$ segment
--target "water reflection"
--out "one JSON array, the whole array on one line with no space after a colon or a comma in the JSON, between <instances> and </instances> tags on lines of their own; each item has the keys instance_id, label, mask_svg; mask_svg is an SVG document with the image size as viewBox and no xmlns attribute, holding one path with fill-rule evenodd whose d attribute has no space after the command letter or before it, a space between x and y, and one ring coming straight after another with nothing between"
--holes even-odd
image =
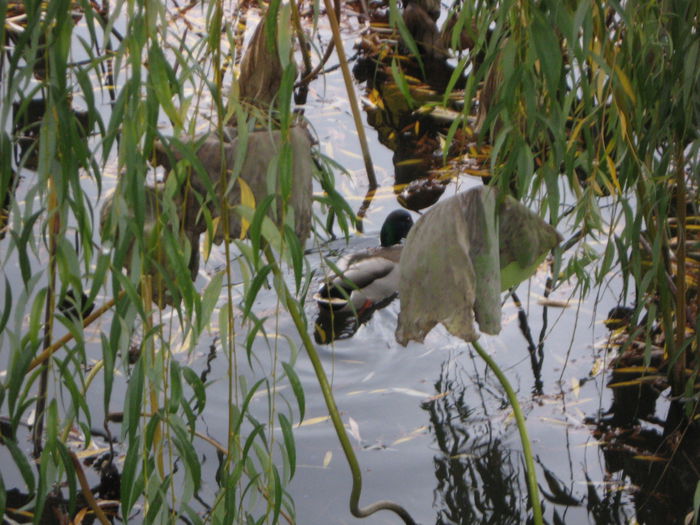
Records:
<instances>
[{"instance_id":1,"label":"water reflection","mask_svg":"<svg viewBox=\"0 0 700 525\"><path fill-rule=\"evenodd\" d=\"M374 304L371 308L367 308L358 313L352 312L338 311L331 309L319 308L318 314L314 323L314 338L317 344L329 344L334 341L351 338L363 324L368 322L376 311L386 307L396 298L396 294L379 303Z\"/></svg>"},{"instance_id":2,"label":"water reflection","mask_svg":"<svg viewBox=\"0 0 700 525\"><path fill-rule=\"evenodd\" d=\"M15 159L16 165L27 169L34 170L38 168L39 139L42 124L47 111L47 101L43 98L27 99L29 98L13 102L12 106L13 114L13 131L17 139L15 143ZM67 126L74 125L77 133L80 137L87 137L92 127L92 123L88 112L76 110L72 106L72 100L67 100L68 113L61 117L71 117L62 123Z\"/></svg>"},{"instance_id":3,"label":"water reflection","mask_svg":"<svg viewBox=\"0 0 700 525\"><path fill-rule=\"evenodd\" d=\"M519 455L514 456L511 444L504 443L492 426L492 422L485 414L479 420L482 407L470 406L466 394L475 390L468 389L455 367L446 362L435 385L437 398L424 403L422 407L429 415L431 431L439 452L434 458L435 473L437 484L434 494L434 506L437 512L436 525L481 523L518 524L525 523L529 515L527 492L520 482L522 472ZM482 406L486 406L485 399L480 395Z\"/></svg>"},{"instance_id":4,"label":"water reflection","mask_svg":"<svg viewBox=\"0 0 700 525\"><path fill-rule=\"evenodd\" d=\"M394 152L395 183L394 188L399 203L406 208L416 211L426 208L438 201L448 183L458 175L478 166L466 166L461 159L459 165L449 166L445 159L452 161L464 154L474 139L469 124L462 116L463 95L449 96L445 106L445 93L452 79L452 89L463 89L467 79L447 61L446 44L435 23L441 9L438 2L405 2L403 17L418 46L422 62L415 59L401 39L386 28L386 11L381 3L369 10L370 30L364 35L360 45L359 58L353 69L356 80L366 84L365 108L368 122L377 130L379 141ZM450 150L443 156L442 137L450 134Z\"/></svg>"}]
</instances>

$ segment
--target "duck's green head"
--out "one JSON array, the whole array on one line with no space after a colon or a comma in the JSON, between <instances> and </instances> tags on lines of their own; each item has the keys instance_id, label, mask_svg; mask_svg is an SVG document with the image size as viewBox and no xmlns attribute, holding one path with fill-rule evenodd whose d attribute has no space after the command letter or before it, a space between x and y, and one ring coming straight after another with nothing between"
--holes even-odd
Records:
<instances>
[{"instance_id":1,"label":"duck's green head","mask_svg":"<svg viewBox=\"0 0 700 525\"><path fill-rule=\"evenodd\" d=\"M413 222L411 215L404 209L392 211L384 221L380 234L380 238L381 246L386 247L398 244L402 239L406 237L412 226Z\"/></svg>"}]
</instances>

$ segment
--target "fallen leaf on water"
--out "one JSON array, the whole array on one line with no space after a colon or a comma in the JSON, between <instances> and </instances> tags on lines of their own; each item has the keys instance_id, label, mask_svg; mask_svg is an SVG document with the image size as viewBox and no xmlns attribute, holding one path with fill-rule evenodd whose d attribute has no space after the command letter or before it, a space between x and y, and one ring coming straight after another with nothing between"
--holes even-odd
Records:
<instances>
[{"instance_id":1,"label":"fallen leaf on water","mask_svg":"<svg viewBox=\"0 0 700 525\"><path fill-rule=\"evenodd\" d=\"M401 437L392 442L390 446L395 446L399 444L407 442L417 437L423 435L427 431L428 427L424 425L413 430L407 435Z\"/></svg>"},{"instance_id":2,"label":"fallen leaf on water","mask_svg":"<svg viewBox=\"0 0 700 525\"><path fill-rule=\"evenodd\" d=\"M430 397L430 393L420 391L413 389L401 387L392 388L392 391L404 394L415 397L426 398Z\"/></svg>"},{"instance_id":3,"label":"fallen leaf on water","mask_svg":"<svg viewBox=\"0 0 700 525\"><path fill-rule=\"evenodd\" d=\"M649 455L637 455L633 456L633 458L634 459L645 461L654 462L666 462L669 460L666 458Z\"/></svg>"},{"instance_id":4,"label":"fallen leaf on water","mask_svg":"<svg viewBox=\"0 0 700 525\"><path fill-rule=\"evenodd\" d=\"M606 445L608 443L605 441L589 441L589 442L577 445L575 446L578 447L584 448L587 447L597 447Z\"/></svg>"},{"instance_id":5,"label":"fallen leaf on water","mask_svg":"<svg viewBox=\"0 0 700 525\"><path fill-rule=\"evenodd\" d=\"M99 455L109 451L109 447L102 447L104 448L91 449L83 450L76 453L76 456L81 459L83 459Z\"/></svg>"},{"instance_id":6,"label":"fallen leaf on water","mask_svg":"<svg viewBox=\"0 0 700 525\"><path fill-rule=\"evenodd\" d=\"M615 373L655 373L659 370L655 367L633 366L623 367L615 368Z\"/></svg>"},{"instance_id":7,"label":"fallen leaf on water","mask_svg":"<svg viewBox=\"0 0 700 525\"><path fill-rule=\"evenodd\" d=\"M391 443L391 446L395 446L412 440L417 436L413 435L409 435L400 438Z\"/></svg>"},{"instance_id":8,"label":"fallen leaf on water","mask_svg":"<svg viewBox=\"0 0 700 525\"><path fill-rule=\"evenodd\" d=\"M541 417L539 421L551 423L560 426L567 426L569 423L565 421L553 418L545 417Z\"/></svg>"},{"instance_id":9,"label":"fallen leaf on water","mask_svg":"<svg viewBox=\"0 0 700 525\"><path fill-rule=\"evenodd\" d=\"M375 373L376 372L372 371L359 382L366 382L370 380L375 374Z\"/></svg>"},{"instance_id":10,"label":"fallen leaf on water","mask_svg":"<svg viewBox=\"0 0 700 525\"><path fill-rule=\"evenodd\" d=\"M640 377L633 380L611 383L607 385L610 388L616 388L630 386L635 386L646 383L650 383L659 380L665 380L665 376L657 375L652 375L648 376Z\"/></svg>"},{"instance_id":11,"label":"fallen leaf on water","mask_svg":"<svg viewBox=\"0 0 700 525\"><path fill-rule=\"evenodd\" d=\"M591 376L597 376L600 372L600 371L604 369L605 363L604 359L599 358L597 359L596 359L591 370Z\"/></svg>"},{"instance_id":12,"label":"fallen leaf on water","mask_svg":"<svg viewBox=\"0 0 700 525\"><path fill-rule=\"evenodd\" d=\"M313 418L307 419L306 419L302 422L296 425L297 428L305 426L308 426L324 422L330 419L330 416L321 416Z\"/></svg>"},{"instance_id":13,"label":"fallen leaf on water","mask_svg":"<svg viewBox=\"0 0 700 525\"><path fill-rule=\"evenodd\" d=\"M470 459L479 457L473 454L462 453L458 454L449 456L450 461L451 460L458 459Z\"/></svg>"},{"instance_id":14,"label":"fallen leaf on water","mask_svg":"<svg viewBox=\"0 0 700 525\"><path fill-rule=\"evenodd\" d=\"M365 390L355 390L357 391L352 391L347 394L348 396L352 396L362 394L368 392Z\"/></svg>"},{"instance_id":15,"label":"fallen leaf on water","mask_svg":"<svg viewBox=\"0 0 700 525\"><path fill-rule=\"evenodd\" d=\"M544 298L537 301L539 305L552 307L559 308L568 308L570 304L569 301L560 301L549 299Z\"/></svg>"},{"instance_id":16,"label":"fallen leaf on water","mask_svg":"<svg viewBox=\"0 0 700 525\"><path fill-rule=\"evenodd\" d=\"M350 434L359 442L361 442L361 438L359 429L359 425L357 423L352 417L349 417Z\"/></svg>"},{"instance_id":17,"label":"fallen leaf on water","mask_svg":"<svg viewBox=\"0 0 700 525\"><path fill-rule=\"evenodd\" d=\"M325 453L322 464L323 468L327 468L330 463L332 459L333 454L330 450Z\"/></svg>"},{"instance_id":18,"label":"fallen leaf on water","mask_svg":"<svg viewBox=\"0 0 700 525\"><path fill-rule=\"evenodd\" d=\"M427 402L434 401L442 398L447 396L453 392L451 391L448 391L432 396L426 399Z\"/></svg>"},{"instance_id":19,"label":"fallen leaf on water","mask_svg":"<svg viewBox=\"0 0 700 525\"><path fill-rule=\"evenodd\" d=\"M88 508L90 507L83 507L76 515L73 521L74 525L80 525L82 524L85 517L90 509Z\"/></svg>"},{"instance_id":20,"label":"fallen leaf on water","mask_svg":"<svg viewBox=\"0 0 700 525\"><path fill-rule=\"evenodd\" d=\"M572 392L574 396L578 399L580 394L580 383L578 379L577 378L573 378L571 379L572 387Z\"/></svg>"}]
</instances>

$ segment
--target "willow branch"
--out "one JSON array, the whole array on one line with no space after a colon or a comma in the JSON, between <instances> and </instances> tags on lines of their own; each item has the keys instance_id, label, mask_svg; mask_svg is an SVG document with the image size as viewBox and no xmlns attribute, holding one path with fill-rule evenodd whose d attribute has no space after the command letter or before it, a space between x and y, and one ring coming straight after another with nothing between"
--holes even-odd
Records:
<instances>
[{"instance_id":1,"label":"willow branch","mask_svg":"<svg viewBox=\"0 0 700 525\"><path fill-rule=\"evenodd\" d=\"M32 370L41 364L49 358L58 350L74 338L73 333L67 333L67 334L44 350L44 351L32 360L27 371L28 372ZM84 319L83 328L87 327L93 322L100 317L107 311L113 307L116 302L124 296L125 291L121 291L116 299L112 299Z\"/></svg>"},{"instance_id":2,"label":"willow branch","mask_svg":"<svg viewBox=\"0 0 700 525\"><path fill-rule=\"evenodd\" d=\"M330 0L324 0L327 13L331 26L333 37L345 84L354 120L355 125L359 138L370 189L375 189L377 186L376 178L361 117L357 100L340 33L339 22Z\"/></svg>"},{"instance_id":3,"label":"willow branch","mask_svg":"<svg viewBox=\"0 0 700 525\"><path fill-rule=\"evenodd\" d=\"M96 501L83 471L82 466L77 456L73 451L69 451L68 453L71 459L77 475L81 488L82 493L86 501L102 525L110 525L110 522Z\"/></svg>"},{"instance_id":4,"label":"willow branch","mask_svg":"<svg viewBox=\"0 0 700 525\"><path fill-rule=\"evenodd\" d=\"M384 500L373 503L363 508L359 507L362 485L361 472L358 461L337 409L330 385L315 347L310 338L300 312L299 306L285 285L283 301L292 318L298 333L308 354L317 377L332 422L351 471L352 479L352 486L349 504L352 515L359 518L365 518L380 510L387 510L395 513L403 520L406 525L416 525L416 523L408 512L401 506L393 502ZM265 250L266 256L273 269L274 275L282 281L282 273L275 259L269 246Z\"/></svg>"}]
</instances>

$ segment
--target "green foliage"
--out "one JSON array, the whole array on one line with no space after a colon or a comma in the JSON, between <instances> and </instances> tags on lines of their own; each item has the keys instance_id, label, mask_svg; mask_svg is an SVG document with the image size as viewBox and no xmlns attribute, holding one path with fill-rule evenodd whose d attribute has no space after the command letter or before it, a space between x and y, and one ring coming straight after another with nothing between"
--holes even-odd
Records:
<instances>
[{"instance_id":1,"label":"green foliage","mask_svg":"<svg viewBox=\"0 0 700 525\"><path fill-rule=\"evenodd\" d=\"M148 511L137 519L168 524L179 514L196 524L204 521L192 503L206 483L211 511L206 519L216 523L277 522L294 510L285 488L297 468L292 421L305 415L304 392L293 365L298 351L293 337L267 337L266 320L255 315L260 292L271 287L279 294L272 317L284 316L287 305L304 299L310 280L304 249L295 233L293 212L287 203L294 184L293 151L287 135L297 119L291 103L296 71L288 56L294 45L288 4L273 3L267 15L267 39L279 49L284 67L275 115L247 114L234 92L229 100L222 96L231 80L226 55L239 57L242 49L230 49L237 25L221 1L207 2L208 39L188 39L191 29L159 3L124 2L110 6L114 11L97 13L95 3L62 1L49 3L25 2L24 31L11 34L6 21L7 3L0 3L0 40L13 39L1 61L0 205L9 202L2 252L0 347L7 372L0 385L0 414L8 420L13 433L2 438L19 478L0 477L0 516L5 511L5 491L18 481L34 501L35 522L39 523L48 492L62 485L74 516L80 488L69 451L89 446L93 427L110 427L121 476L121 514L130 517L139 507ZM191 279L187 243L200 241L182 236L187 224L180 210L190 188L190 173L196 173L205 189L196 202L226 208L196 152L199 143L196 135L205 125L222 137L231 120L237 123L239 142L227 187L237 184L249 134L256 127L281 128L285 138L267 176L279 182L280 193L227 210L250 222L247 238L221 248L227 264L204 283ZM189 365L193 352L213 337L220 365L214 380L230 384L220 427L229 432L207 439L202 420L213 380ZM352 211L334 187L334 167L322 158L314 175L324 193L316 199L320 225L331 214L346 235L353 220ZM41 453L38 471L18 440L38 398L46 398L45 409L36 415L45 430L33 443ZM113 303L100 312L97 332L57 307L64 300L71 305ZM174 169L158 191L143 190L152 180L157 141L165 145ZM206 478L197 450L214 445L222 457L216 480ZM150 302L159 295L172 301L173 317L167 317ZM272 273L268 255L290 270L290 283ZM39 360L39 354L66 333L73 339ZM204 205L201 220L210 235L218 225ZM34 140L20 156L12 156L25 134ZM113 192L110 212L100 215L105 197ZM36 121L29 122L36 99L41 102ZM252 402L260 394L269 400L263 409ZM121 413L121 425L107 419L112 413ZM284 471L274 465L281 452ZM211 244L205 244L204 257L212 253ZM267 347L269 356L255 355Z\"/></svg>"},{"instance_id":2,"label":"green foliage","mask_svg":"<svg viewBox=\"0 0 700 525\"><path fill-rule=\"evenodd\" d=\"M664 321L668 355L678 355L678 347L684 347L686 356L696 352L686 342L672 319L685 309L685 284L671 258L685 256L669 243L678 233L670 227L681 209L692 206L697 215L700 123L700 39L697 28L700 6L695 0L665 0L653 3L585 2L507 2L486 10L478 0L462 8L473 13L479 33L472 55L483 54L473 77L486 80L480 98L480 138L492 143L491 160L492 183L517 197L539 203L540 212L556 225L563 221L567 230L577 232L562 257L562 270L555 285L572 278L581 293L606 282L615 266L622 272L625 299L647 309L655 302ZM674 280L676 290L672 295L668 283ZM674 389L679 396L684 389L676 383ZM465 103L465 117L472 109ZM634 296L628 296L633 282Z\"/></svg>"}]
</instances>

